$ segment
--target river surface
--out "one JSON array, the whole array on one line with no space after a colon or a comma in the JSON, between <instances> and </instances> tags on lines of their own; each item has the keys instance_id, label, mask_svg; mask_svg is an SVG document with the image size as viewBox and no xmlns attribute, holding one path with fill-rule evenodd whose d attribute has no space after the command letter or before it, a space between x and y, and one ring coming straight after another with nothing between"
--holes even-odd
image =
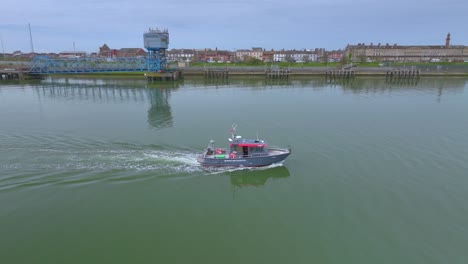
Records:
<instances>
[{"instance_id":1,"label":"river surface","mask_svg":"<svg viewBox=\"0 0 468 264\"><path fill-rule=\"evenodd\" d=\"M100 78L48 78L41 81L0 83L0 263L359 263L468 263L468 80L463 78L424 78L417 80L387 81L383 78L368 78L331 82L318 78L279 82L256 79L231 79L227 81L207 81L195 78L176 83L150 84L143 80ZM245 137L260 137L277 146L291 146L293 152L284 163L258 169L204 169L197 164L196 157L212 138L221 147L226 147L232 123L238 124L237 133Z\"/></svg>"}]
</instances>

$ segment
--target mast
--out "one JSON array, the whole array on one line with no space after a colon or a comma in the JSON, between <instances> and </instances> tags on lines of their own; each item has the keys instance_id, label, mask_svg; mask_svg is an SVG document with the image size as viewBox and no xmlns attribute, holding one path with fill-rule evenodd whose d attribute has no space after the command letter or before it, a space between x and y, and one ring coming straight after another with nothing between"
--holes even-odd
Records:
<instances>
[{"instance_id":1,"label":"mast","mask_svg":"<svg viewBox=\"0 0 468 264\"><path fill-rule=\"evenodd\" d=\"M231 127L230 131L232 135L232 139L235 139L236 137L236 129L237 125L235 123L232 125L232 129Z\"/></svg>"},{"instance_id":2,"label":"mast","mask_svg":"<svg viewBox=\"0 0 468 264\"><path fill-rule=\"evenodd\" d=\"M30 23L28 23L28 24L30 39L31 53L34 53L33 41L32 36Z\"/></svg>"}]
</instances>

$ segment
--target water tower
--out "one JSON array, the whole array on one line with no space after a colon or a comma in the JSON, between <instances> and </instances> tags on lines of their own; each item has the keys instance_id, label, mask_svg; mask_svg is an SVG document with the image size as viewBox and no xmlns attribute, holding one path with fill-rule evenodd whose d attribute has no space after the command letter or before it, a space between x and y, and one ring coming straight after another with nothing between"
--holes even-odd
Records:
<instances>
[{"instance_id":1,"label":"water tower","mask_svg":"<svg viewBox=\"0 0 468 264\"><path fill-rule=\"evenodd\" d=\"M166 30L152 29L150 27L149 31L144 33L144 46L148 51L148 71L165 71L167 66L166 50L168 49L169 39L169 34L167 28Z\"/></svg>"}]
</instances>

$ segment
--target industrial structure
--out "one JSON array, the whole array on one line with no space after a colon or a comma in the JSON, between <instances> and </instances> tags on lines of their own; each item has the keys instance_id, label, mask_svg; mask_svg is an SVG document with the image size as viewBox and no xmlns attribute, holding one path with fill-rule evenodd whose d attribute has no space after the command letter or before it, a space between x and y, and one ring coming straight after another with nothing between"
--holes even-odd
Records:
<instances>
[{"instance_id":1,"label":"industrial structure","mask_svg":"<svg viewBox=\"0 0 468 264\"><path fill-rule=\"evenodd\" d=\"M147 72L148 74L157 73L162 74L168 70L167 63L166 53L169 43L169 35L168 30L150 29L144 33L144 47L148 50L148 54L146 58L141 56L133 57L123 57L115 58L70 56L66 58L52 58L48 56L34 56L29 72L31 74L66 74L118 72ZM176 76L171 73L170 76Z\"/></svg>"},{"instance_id":2,"label":"industrial structure","mask_svg":"<svg viewBox=\"0 0 468 264\"><path fill-rule=\"evenodd\" d=\"M169 41L169 34L167 30L152 29L150 28L148 32L144 33L143 38L144 36L144 46L148 51L148 72L152 72L157 71L161 72L166 70L168 62L166 56L166 50L168 49Z\"/></svg>"}]
</instances>

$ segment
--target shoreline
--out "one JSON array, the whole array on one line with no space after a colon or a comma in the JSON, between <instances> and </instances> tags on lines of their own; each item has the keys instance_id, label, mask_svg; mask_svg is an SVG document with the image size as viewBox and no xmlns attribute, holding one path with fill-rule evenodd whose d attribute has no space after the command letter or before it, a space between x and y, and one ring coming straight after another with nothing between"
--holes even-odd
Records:
<instances>
[{"instance_id":1,"label":"shoreline","mask_svg":"<svg viewBox=\"0 0 468 264\"><path fill-rule=\"evenodd\" d=\"M339 71L343 69L333 67L292 67L288 69L289 78L323 77L341 79L339 78L375 77L392 78L388 76L388 72L394 70L399 69L403 70L407 68L387 67L354 67L346 71L352 71L353 75L352 77L337 76L333 77L325 74L330 71ZM235 77L263 77L267 78L266 73L268 69L265 67L251 66L253 67L197 67L174 69L180 71L183 77L204 77L207 71L223 71L228 73L224 78ZM126 78L145 78L145 72L105 72L101 73L86 73L54 74L44 75L44 77L48 76L67 77L115 78L119 79ZM468 77L468 72L464 69L438 68L425 68L417 68L419 71L419 76L413 76L409 78L434 77ZM25 79L28 79L28 73L23 71L20 74L25 75ZM0 77L0 82L4 79ZM395 76L394 78L400 78Z\"/></svg>"},{"instance_id":2,"label":"shoreline","mask_svg":"<svg viewBox=\"0 0 468 264\"><path fill-rule=\"evenodd\" d=\"M184 76L203 76L206 70L219 71L227 71L229 76L266 76L266 69L262 67L256 69L252 68L248 69L242 68L217 67L215 68L208 68L204 69L196 68L192 68L180 69ZM311 67L307 68L290 68L290 77L325 76L327 71L336 70L342 70L337 68L315 67ZM371 67L361 68L357 67L352 69L355 77L360 76L370 76L387 77L387 72L396 69L394 68L377 68ZM468 71L463 71L450 69L432 70L418 69L420 70L419 75L422 76L464 76L468 77Z\"/></svg>"}]
</instances>

